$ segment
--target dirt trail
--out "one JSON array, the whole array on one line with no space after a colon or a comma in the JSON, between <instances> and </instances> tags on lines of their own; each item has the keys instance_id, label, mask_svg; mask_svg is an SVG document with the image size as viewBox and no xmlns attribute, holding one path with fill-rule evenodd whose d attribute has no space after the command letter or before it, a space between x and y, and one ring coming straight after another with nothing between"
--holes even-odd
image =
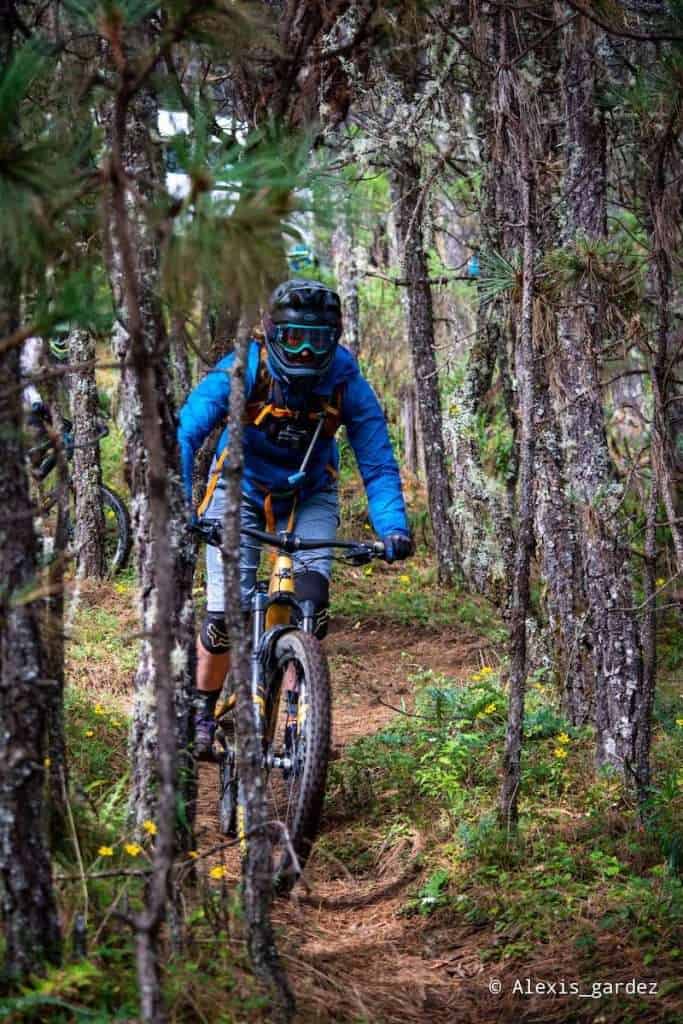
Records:
<instances>
[{"instance_id":1,"label":"dirt trail","mask_svg":"<svg viewBox=\"0 0 683 1024\"><path fill-rule=\"evenodd\" d=\"M314 853L305 872L306 885L299 884L290 900L277 902L274 917L281 938L280 945L297 998L300 1021L337 1021L379 1024L419 1021L451 1022L501 1020L501 1005L487 991L487 977L477 955L477 931L473 929L438 931L425 920L398 915L410 888L419 876L415 856L420 837L407 838L372 854L371 868L354 876L339 858L323 853L353 825L353 818L341 821L329 816L323 824L319 854ZM349 622L336 625L326 642L334 686L333 758L343 757L344 748L359 737L377 732L397 714L387 705L412 707L410 674L431 669L460 679L490 655L487 642L463 630L406 632L367 621L356 628ZM216 793L215 768L204 765L200 781L198 824L201 849L220 843L215 810ZM228 869L237 875L237 859L227 858Z\"/></svg>"}]
</instances>

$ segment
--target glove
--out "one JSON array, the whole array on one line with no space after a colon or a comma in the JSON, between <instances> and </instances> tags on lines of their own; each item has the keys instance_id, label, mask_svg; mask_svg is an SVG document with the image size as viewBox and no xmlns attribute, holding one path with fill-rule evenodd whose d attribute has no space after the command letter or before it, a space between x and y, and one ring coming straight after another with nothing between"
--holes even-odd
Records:
<instances>
[{"instance_id":1,"label":"glove","mask_svg":"<svg viewBox=\"0 0 683 1024\"><path fill-rule=\"evenodd\" d=\"M395 561L405 559L413 553L413 543L411 535L407 532L402 530L396 530L382 538L385 548L385 558L387 562L391 563Z\"/></svg>"}]
</instances>

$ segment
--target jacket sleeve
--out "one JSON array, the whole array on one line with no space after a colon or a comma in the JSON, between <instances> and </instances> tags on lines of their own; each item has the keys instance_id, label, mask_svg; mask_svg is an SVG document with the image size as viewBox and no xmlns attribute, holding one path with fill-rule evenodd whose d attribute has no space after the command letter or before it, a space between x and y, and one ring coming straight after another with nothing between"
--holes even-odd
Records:
<instances>
[{"instance_id":1,"label":"jacket sleeve","mask_svg":"<svg viewBox=\"0 0 683 1024\"><path fill-rule=\"evenodd\" d=\"M348 438L355 455L367 495L370 516L373 528L379 536L385 536L395 530L409 530L399 471L390 440L384 415L374 390L358 371L347 381L343 403L343 421L347 429Z\"/></svg>"},{"instance_id":2,"label":"jacket sleeve","mask_svg":"<svg viewBox=\"0 0 683 1024\"><path fill-rule=\"evenodd\" d=\"M230 387L230 370L235 356L231 353L216 364L196 386L186 400L179 414L178 438L180 454L182 479L187 500L192 501L192 490L193 464L196 453L206 438L222 419L227 416L229 409Z\"/></svg>"}]
</instances>

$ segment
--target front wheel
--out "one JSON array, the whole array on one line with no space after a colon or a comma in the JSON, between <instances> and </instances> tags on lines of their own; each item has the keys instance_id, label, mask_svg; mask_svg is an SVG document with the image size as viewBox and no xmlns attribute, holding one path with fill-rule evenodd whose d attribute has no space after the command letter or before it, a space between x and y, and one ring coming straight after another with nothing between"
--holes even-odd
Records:
<instances>
[{"instance_id":1,"label":"front wheel","mask_svg":"<svg viewBox=\"0 0 683 1024\"><path fill-rule=\"evenodd\" d=\"M274 667L268 690L266 750L266 765L268 773L267 793L269 818L273 824L273 868L275 887L279 893L289 893L303 869L318 831L323 803L331 737L331 696L327 660L318 640L310 634L297 630L279 636L274 649Z\"/></svg>"}]
</instances>

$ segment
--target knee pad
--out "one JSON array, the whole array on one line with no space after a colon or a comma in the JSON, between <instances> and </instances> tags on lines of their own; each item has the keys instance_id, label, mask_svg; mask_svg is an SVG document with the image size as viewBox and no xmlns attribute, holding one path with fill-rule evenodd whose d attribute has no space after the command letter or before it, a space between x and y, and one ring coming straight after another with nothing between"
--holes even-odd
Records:
<instances>
[{"instance_id":1,"label":"knee pad","mask_svg":"<svg viewBox=\"0 0 683 1024\"><path fill-rule=\"evenodd\" d=\"M295 592L298 601L310 600L315 604L314 635L319 639L323 639L327 634L329 619L329 579L321 573L307 570L295 576Z\"/></svg>"},{"instance_id":2,"label":"knee pad","mask_svg":"<svg viewBox=\"0 0 683 1024\"><path fill-rule=\"evenodd\" d=\"M226 627L224 612L206 612L201 628L200 633L201 642L207 652L213 655L226 653L230 648L230 643Z\"/></svg>"}]
</instances>

